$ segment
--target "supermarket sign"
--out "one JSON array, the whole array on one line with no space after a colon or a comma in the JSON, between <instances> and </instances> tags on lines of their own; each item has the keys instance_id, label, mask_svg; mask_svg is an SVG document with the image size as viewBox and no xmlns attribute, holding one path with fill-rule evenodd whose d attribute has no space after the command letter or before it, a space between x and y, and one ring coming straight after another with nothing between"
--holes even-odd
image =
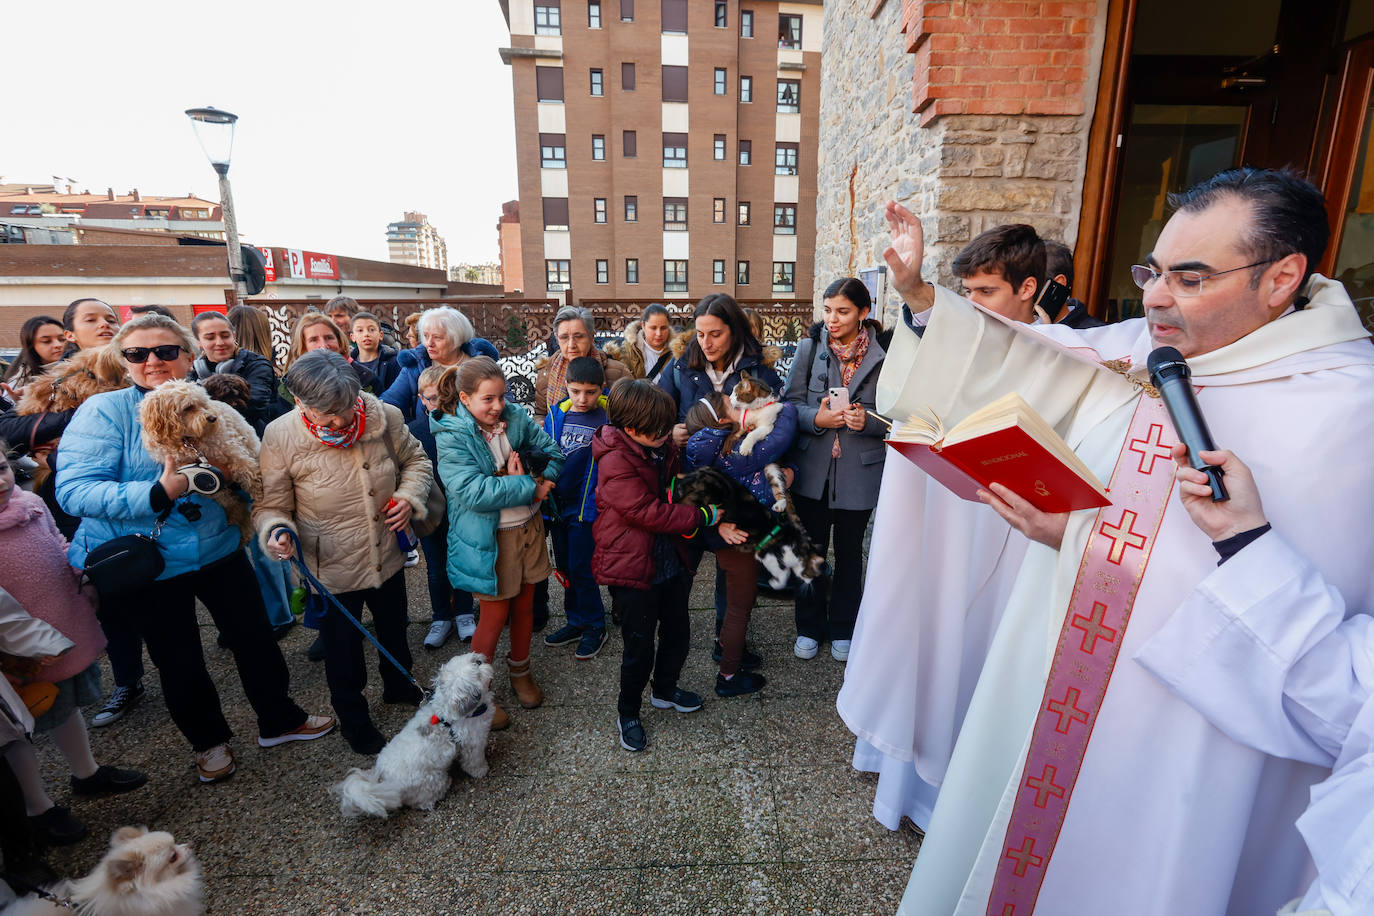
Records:
<instances>
[{"instance_id":1,"label":"supermarket sign","mask_svg":"<svg viewBox=\"0 0 1374 916\"><path fill-rule=\"evenodd\" d=\"M336 256L297 249L284 249L290 277L294 279L310 279L339 280L338 260Z\"/></svg>"}]
</instances>

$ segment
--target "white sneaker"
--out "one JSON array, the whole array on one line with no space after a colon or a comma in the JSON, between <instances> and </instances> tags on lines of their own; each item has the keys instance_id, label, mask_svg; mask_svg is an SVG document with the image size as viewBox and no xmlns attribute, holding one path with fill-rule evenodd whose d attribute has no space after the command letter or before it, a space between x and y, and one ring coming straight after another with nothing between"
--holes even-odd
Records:
<instances>
[{"instance_id":1,"label":"white sneaker","mask_svg":"<svg viewBox=\"0 0 1374 916\"><path fill-rule=\"evenodd\" d=\"M454 623L450 620L437 620L432 623L427 635L424 640L424 645L428 648L436 649L443 646L454 629Z\"/></svg>"},{"instance_id":2,"label":"white sneaker","mask_svg":"<svg viewBox=\"0 0 1374 916\"><path fill-rule=\"evenodd\" d=\"M419 554L418 550L413 550L408 552L407 551L405 562L403 568L410 568L419 564Z\"/></svg>"},{"instance_id":3,"label":"white sneaker","mask_svg":"<svg viewBox=\"0 0 1374 916\"><path fill-rule=\"evenodd\" d=\"M836 661L843 662L847 662L851 645L851 640L832 640L831 645L831 652L832 656Z\"/></svg>"},{"instance_id":4,"label":"white sneaker","mask_svg":"<svg viewBox=\"0 0 1374 916\"><path fill-rule=\"evenodd\" d=\"M456 617L455 622L460 640L466 642L470 640L475 633L477 627L474 615L470 614L463 614Z\"/></svg>"},{"instance_id":5,"label":"white sneaker","mask_svg":"<svg viewBox=\"0 0 1374 916\"><path fill-rule=\"evenodd\" d=\"M798 636L794 645L794 654L799 658L808 660L813 658L817 655L819 644L817 640L803 636Z\"/></svg>"}]
</instances>

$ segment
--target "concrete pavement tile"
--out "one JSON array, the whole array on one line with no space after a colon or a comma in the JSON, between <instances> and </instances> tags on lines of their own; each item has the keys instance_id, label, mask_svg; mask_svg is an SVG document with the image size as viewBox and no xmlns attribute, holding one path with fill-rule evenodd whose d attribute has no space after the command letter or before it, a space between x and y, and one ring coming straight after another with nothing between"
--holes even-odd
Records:
<instances>
[{"instance_id":1,"label":"concrete pavement tile","mask_svg":"<svg viewBox=\"0 0 1374 916\"><path fill-rule=\"evenodd\" d=\"M905 861L908 866L914 861L919 844L918 836L912 831L888 831L872 817L872 786L849 766L841 764L826 765L815 764L801 767L774 767L772 774L786 862L819 862L853 859L891 859Z\"/></svg>"},{"instance_id":2,"label":"concrete pavement tile","mask_svg":"<svg viewBox=\"0 0 1374 916\"><path fill-rule=\"evenodd\" d=\"M771 693L761 700L771 764L784 766L816 763L844 765L852 761L853 737L835 710L833 693L810 696L780 696Z\"/></svg>"},{"instance_id":3,"label":"concrete pavement tile","mask_svg":"<svg viewBox=\"0 0 1374 916\"><path fill-rule=\"evenodd\" d=\"M649 752L657 751L649 762L652 769L673 772L693 772L701 770L730 768L749 762L765 763L768 758L768 747L763 725L763 710L756 696L723 699L708 690L703 692L704 704L699 711L687 714L652 708L646 696L642 718L649 738Z\"/></svg>"},{"instance_id":4,"label":"concrete pavement tile","mask_svg":"<svg viewBox=\"0 0 1374 916\"><path fill-rule=\"evenodd\" d=\"M782 914L792 912L782 867L775 865L750 865L667 867L644 868L642 875L641 898L645 912L657 914L680 914L684 916L736 916L740 914Z\"/></svg>"},{"instance_id":5,"label":"concrete pavement tile","mask_svg":"<svg viewBox=\"0 0 1374 916\"><path fill-rule=\"evenodd\" d=\"M835 698L843 684L845 665L832 659L828 644L823 644L815 658L808 660L798 659L793 650L795 635L791 635L786 643L770 644L765 659L768 664L764 672L770 676L770 696L807 696L828 697L832 710Z\"/></svg>"},{"instance_id":6,"label":"concrete pavement tile","mask_svg":"<svg viewBox=\"0 0 1374 916\"><path fill-rule=\"evenodd\" d=\"M781 862L781 847L770 773L765 766L754 764L725 769L665 774L655 783L640 828L645 833L644 866L723 864L747 862Z\"/></svg>"},{"instance_id":7,"label":"concrete pavement tile","mask_svg":"<svg viewBox=\"0 0 1374 916\"><path fill-rule=\"evenodd\" d=\"M620 665L623 653L623 646L618 627L609 627L607 640L595 658L578 661L574 656L576 644L559 647L544 646L541 639L532 652L532 673L540 686L557 685L550 689L545 689L545 706L592 705L613 706L618 693Z\"/></svg>"},{"instance_id":8,"label":"concrete pavement tile","mask_svg":"<svg viewBox=\"0 0 1374 916\"><path fill-rule=\"evenodd\" d=\"M514 840L504 850L502 871L554 870L559 871L590 868L626 868L636 866L643 856L643 811L657 776L625 773L587 774L542 783L539 794L520 809L511 811L516 831Z\"/></svg>"},{"instance_id":9,"label":"concrete pavement tile","mask_svg":"<svg viewBox=\"0 0 1374 916\"><path fill-rule=\"evenodd\" d=\"M889 916L897 911L914 862L914 854L910 860L832 862L806 864L790 864L784 867L789 897L797 916L830 916L837 913L846 916Z\"/></svg>"},{"instance_id":10,"label":"concrete pavement tile","mask_svg":"<svg viewBox=\"0 0 1374 916\"><path fill-rule=\"evenodd\" d=\"M639 896L640 874L638 869L606 868L600 869L554 871L536 870L505 872L494 877L482 894L481 901L471 912L499 914L506 916L546 916L565 913L592 916L640 916L654 911L644 909Z\"/></svg>"},{"instance_id":11,"label":"concrete pavement tile","mask_svg":"<svg viewBox=\"0 0 1374 916\"><path fill-rule=\"evenodd\" d=\"M220 876L207 870L204 879L207 916L239 916L243 914L280 914L284 916L340 916L349 913L359 890L358 879L350 877L341 878L327 874L264 876Z\"/></svg>"},{"instance_id":12,"label":"concrete pavement tile","mask_svg":"<svg viewBox=\"0 0 1374 916\"><path fill-rule=\"evenodd\" d=\"M628 753L619 745L615 699L605 699L598 704L560 707L546 705L534 710L510 708L511 728L493 734L488 745L488 762L494 775L534 775L585 778L591 775L623 771L640 772L653 768L657 760L651 730L649 750L639 753Z\"/></svg>"}]
</instances>

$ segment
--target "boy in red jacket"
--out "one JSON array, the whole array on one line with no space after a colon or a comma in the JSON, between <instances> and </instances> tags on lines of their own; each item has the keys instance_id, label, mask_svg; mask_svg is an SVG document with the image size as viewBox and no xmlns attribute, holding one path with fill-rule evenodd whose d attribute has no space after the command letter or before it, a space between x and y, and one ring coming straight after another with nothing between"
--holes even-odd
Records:
<instances>
[{"instance_id":1,"label":"boy in red jacket","mask_svg":"<svg viewBox=\"0 0 1374 916\"><path fill-rule=\"evenodd\" d=\"M652 679L651 703L656 708L690 712L700 709L703 698L676 685L689 647L688 595L691 581L678 549L680 538L716 521L717 511L667 501L668 486L679 470L678 450L669 438L678 414L671 396L651 382L623 378L612 387L608 401L609 423L597 431L591 444L598 469L593 566L596 581L609 587L622 612L623 654L618 705L620 745L631 752L645 749L648 740L639 717L643 688ZM723 536L734 526L721 525Z\"/></svg>"}]
</instances>

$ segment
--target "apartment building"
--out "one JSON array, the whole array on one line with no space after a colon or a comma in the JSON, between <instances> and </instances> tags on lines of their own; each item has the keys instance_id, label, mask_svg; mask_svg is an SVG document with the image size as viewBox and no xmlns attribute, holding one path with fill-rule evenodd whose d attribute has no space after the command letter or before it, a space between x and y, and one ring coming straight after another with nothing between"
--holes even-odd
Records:
<instances>
[{"instance_id":1,"label":"apartment building","mask_svg":"<svg viewBox=\"0 0 1374 916\"><path fill-rule=\"evenodd\" d=\"M447 271L448 266L445 241L428 221L426 214L418 212L408 211L403 214L402 220L388 224L386 235L390 262Z\"/></svg>"},{"instance_id":2,"label":"apartment building","mask_svg":"<svg viewBox=\"0 0 1374 916\"><path fill-rule=\"evenodd\" d=\"M103 193L92 194L88 189L77 193L69 184L64 191L52 184L0 184L0 219L12 226L54 230L101 227L194 236L223 241L224 231L220 204L188 194L184 196L145 195L135 188L126 194L116 194L112 187Z\"/></svg>"},{"instance_id":3,"label":"apartment building","mask_svg":"<svg viewBox=\"0 0 1374 916\"><path fill-rule=\"evenodd\" d=\"M818 0L501 0L512 42L500 53L512 69L518 161L523 276L527 295L541 296L572 288L577 299L634 298L694 299L722 291L743 299L811 300L813 283L822 6Z\"/></svg>"}]
</instances>

